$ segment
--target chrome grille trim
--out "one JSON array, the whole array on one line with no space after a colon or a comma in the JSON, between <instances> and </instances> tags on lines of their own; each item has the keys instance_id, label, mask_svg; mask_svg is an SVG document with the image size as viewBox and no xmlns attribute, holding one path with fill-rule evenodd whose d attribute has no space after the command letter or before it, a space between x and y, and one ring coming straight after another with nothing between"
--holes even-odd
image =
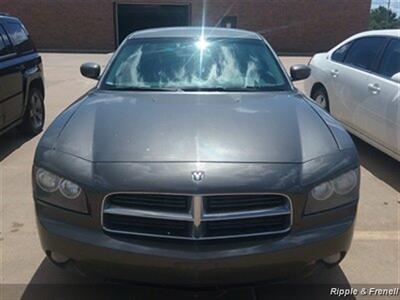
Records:
<instances>
[{"instance_id":1,"label":"chrome grille trim","mask_svg":"<svg viewBox=\"0 0 400 300\"><path fill-rule=\"evenodd\" d=\"M133 216L147 218L162 219L169 220L173 220L192 221L192 217L188 214L176 213L165 212L153 211L137 209L122 208L114 207L103 208L103 214L111 214L129 216Z\"/></svg>"},{"instance_id":2,"label":"chrome grille trim","mask_svg":"<svg viewBox=\"0 0 400 300\"><path fill-rule=\"evenodd\" d=\"M272 216L285 215L290 214L290 211L285 210L280 208L270 208L272 209L256 210L252 210L240 212L224 213L217 213L207 214L207 213L203 215L202 221L211 221L224 220L245 219L263 217L268 216Z\"/></svg>"},{"instance_id":3,"label":"chrome grille trim","mask_svg":"<svg viewBox=\"0 0 400 300\"><path fill-rule=\"evenodd\" d=\"M194 195L190 194L166 193L142 192L113 192L105 196L102 201L101 224L104 231L111 233L131 235L173 239L194 240L226 239L233 238L282 234L290 231L293 223L293 208L291 200L287 195L278 193L253 193L215 194ZM143 218L156 219L172 220L190 222L192 225L192 236L185 237L183 236L174 236L159 234L154 234L139 232L115 230L108 228L104 225L104 214L128 216ZM173 195L187 196L190 197L190 208L188 213L177 213L157 211L152 211L140 209L109 207L105 207L107 198L117 194L129 194L133 195L142 194ZM202 236L202 225L212 221L216 221L260 218L265 217L282 216L289 215L290 219L287 228L281 230L260 232L256 233L215 236ZM216 196L234 196L236 195L254 195L265 196L278 195L284 197L287 201L284 208L280 207L276 207L265 209L252 210L218 213L208 213L204 211L205 205L203 197Z\"/></svg>"}]
</instances>

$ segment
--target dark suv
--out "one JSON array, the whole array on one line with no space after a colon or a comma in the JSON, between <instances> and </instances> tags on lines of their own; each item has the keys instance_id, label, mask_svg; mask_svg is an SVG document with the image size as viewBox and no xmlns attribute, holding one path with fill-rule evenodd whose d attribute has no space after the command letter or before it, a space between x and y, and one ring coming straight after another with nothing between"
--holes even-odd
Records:
<instances>
[{"instance_id":1,"label":"dark suv","mask_svg":"<svg viewBox=\"0 0 400 300\"><path fill-rule=\"evenodd\" d=\"M19 19L4 14L0 14L0 134L16 126L25 133L30 134L37 134L43 129L45 115L44 104L44 94L43 69L41 59L26 29Z\"/></svg>"}]
</instances>

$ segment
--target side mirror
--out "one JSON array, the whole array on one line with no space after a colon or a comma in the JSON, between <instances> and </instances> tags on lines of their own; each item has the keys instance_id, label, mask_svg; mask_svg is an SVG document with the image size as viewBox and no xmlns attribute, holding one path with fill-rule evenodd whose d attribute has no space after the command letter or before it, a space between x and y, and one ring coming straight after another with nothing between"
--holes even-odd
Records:
<instances>
[{"instance_id":1,"label":"side mirror","mask_svg":"<svg viewBox=\"0 0 400 300\"><path fill-rule=\"evenodd\" d=\"M85 77L86 77L97 80L97 78L98 80L100 75L101 69L100 65L96 63L85 63L81 65L80 70L81 74Z\"/></svg>"},{"instance_id":2,"label":"side mirror","mask_svg":"<svg viewBox=\"0 0 400 300\"><path fill-rule=\"evenodd\" d=\"M290 69L290 73L292 81L296 81L305 79L309 77L311 73L311 69L307 66L302 64L295 64L297 65L293 65Z\"/></svg>"},{"instance_id":3,"label":"side mirror","mask_svg":"<svg viewBox=\"0 0 400 300\"><path fill-rule=\"evenodd\" d=\"M397 83L400 83L400 72L395 74L390 78Z\"/></svg>"}]
</instances>

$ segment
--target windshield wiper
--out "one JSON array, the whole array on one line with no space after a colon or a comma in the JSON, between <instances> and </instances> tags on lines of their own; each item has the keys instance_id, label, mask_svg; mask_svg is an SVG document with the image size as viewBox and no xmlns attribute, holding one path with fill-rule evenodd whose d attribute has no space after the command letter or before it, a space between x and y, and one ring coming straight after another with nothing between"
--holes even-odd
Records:
<instances>
[{"instance_id":1,"label":"windshield wiper","mask_svg":"<svg viewBox=\"0 0 400 300\"><path fill-rule=\"evenodd\" d=\"M183 91L226 91L227 89L223 87L184 87L180 89Z\"/></svg>"},{"instance_id":2,"label":"windshield wiper","mask_svg":"<svg viewBox=\"0 0 400 300\"><path fill-rule=\"evenodd\" d=\"M179 91L179 89L175 88L156 87L128 87L120 86L122 87L116 86L106 86L107 91L108 90L119 91Z\"/></svg>"},{"instance_id":3,"label":"windshield wiper","mask_svg":"<svg viewBox=\"0 0 400 300\"><path fill-rule=\"evenodd\" d=\"M262 92L269 91L282 91L285 89L278 87L270 87L262 86L258 87L254 86L236 87L224 87L220 86L212 87L195 87L197 86L189 87L181 87L183 88L177 87L151 87L119 86L115 86L107 85L104 87L108 90L119 91L161 91L180 92L184 91L185 92L197 91L214 92L241 92L252 91L256 92L258 91Z\"/></svg>"},{"instance_id":4,"label":"windshield wiper","mask_svg":"<svg viewBox=\"0 0 400 300\"><path fill-rule=\"evenodd\" d=\"M252 86L240 87L224 87L219 86L215 87L184 87L180 89L183 91L215 91L232 92L251 91L267 91L271 90L264 87L256 87Z\"/></svg>"}]
</instances>

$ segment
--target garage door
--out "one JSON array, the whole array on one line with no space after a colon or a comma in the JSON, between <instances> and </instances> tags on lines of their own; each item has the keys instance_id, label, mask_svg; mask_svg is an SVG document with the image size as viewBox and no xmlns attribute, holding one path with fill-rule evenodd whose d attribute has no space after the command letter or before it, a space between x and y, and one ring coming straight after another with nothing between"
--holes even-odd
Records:
<instances>
[{"instance_id":1,"label":"garage door","mask_svg":"<svg viewBox=\"0 0 400 300\"><path fill-rule=\"evenodd\" d=\"M151 28L177 26L189 26L189 5L150 5L116 4L116 35L118 44L122 42L124 38L132 32L139 30Z\"/></svg>"}]
</instances>

